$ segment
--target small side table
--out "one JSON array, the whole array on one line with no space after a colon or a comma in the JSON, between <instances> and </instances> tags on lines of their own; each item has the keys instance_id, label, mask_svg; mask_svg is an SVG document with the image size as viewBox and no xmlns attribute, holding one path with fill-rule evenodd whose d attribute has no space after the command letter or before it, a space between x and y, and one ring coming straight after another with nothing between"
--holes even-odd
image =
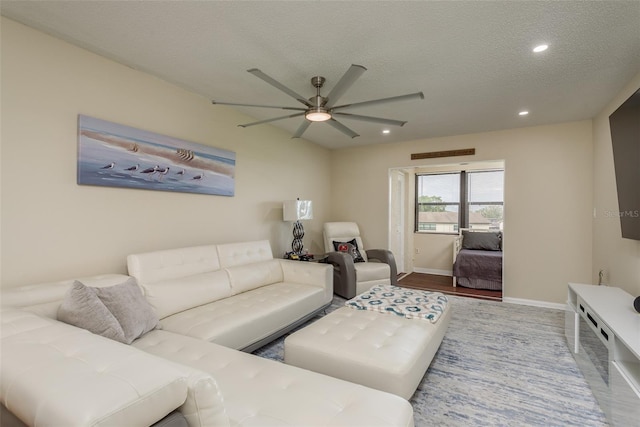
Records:
<instances>
[{"instance_id":1,"label":"small side table","mask_svg":"<svg viewBox=\"0 0 640 427\"><path fill-rule=\"evenodd\" d=\"M315 255L313 254L297 254L294 252L287 252L284 257L284 259L294 260L298 261L315 262L324 262L326 259L326 254Z\"/></svg>"}]
</instances>

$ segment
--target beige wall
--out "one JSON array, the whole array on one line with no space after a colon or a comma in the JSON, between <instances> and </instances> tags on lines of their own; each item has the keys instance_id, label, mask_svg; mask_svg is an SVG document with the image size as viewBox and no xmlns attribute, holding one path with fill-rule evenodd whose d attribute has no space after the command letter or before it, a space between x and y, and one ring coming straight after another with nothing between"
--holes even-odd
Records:
<instances>
[{"instance_id":1,"label":"beige wall","mask_svg":"<svg viewBox=\"0 0 640 427\"><path fill-rule=\"evenodd\" d=\"M435 274L448 275L452 275L453 249L453 243L455 235L446 234L440 235L436 234L414 233L413 271ZM413 230L408 231L413 233Z\"/></svg>"},{"instance_id":2,"label":"beige wall","mask_svg":"<svg viewBox=\"0 0 640 427\"><path fill-rule=\"evenodd\" d=\"M236 124L251 120L224 107L211 105L209 100L153 77L88 52L2 17L1 172L2 196L1 219L2 287L110 272L126 272L126 255L135 252L192 245L263 239L270 239L275 255L279 257L291 244L291 224L282 222L282 200L300 198L314 200L314 220L305 223L305 246L313 250L322 250L321 224L329 219L329 151L304 140L291 140L290 135L268 125L247 129L238 128ZM235 197L227 197L76 185L77 139L77 117L79 113L199 143L235 151L237 156Z\"/></svg>"},{"instance_id":3,"label":"beige wall","mask_svg":"<svg viewBox=\"0 0 640 427\"><path fill-rule=\"evenodd\" d=\"M593 221L593 266L592 271L593 283L597 283L598 271L602 269L606 271L605 283L622 288L636 297L640 295L640 240L622 239L619 218L606 214L619 211L618 204L612 146L609 124L609 116L630 96L640 87L640 73L619 93L613 97L612 101L593 121L594 149L594 204L596 216Z\"/></svg>"},{"instance_id":4,"label":"beige wall","mask_svg":"<svg viewBox=\"0 0 640 427\"><path fill-rule=\"evenodd\" d=\"M366 247L387 247L388 223L388 168L409 167L442 164L442 159L410 161L410 153L469 148L476 148L476 156L458 157L457 162L505 160L505 236L504 297L559 303L565 302L568 281L589 282L591 278L592 159L592 129L590 120L563 124L441 138L426 139L402 143L350 148L331 152L332 188L341 188L331 195L332 218L336 220L354 220L360 224ZM416 247L427 248L415 257L414 268L444 269L444 262L450 263L452 237L424 235L416 235L413 240Z\"/></svg>"},{"instance_id":5,"label":"beige wall","mask_svg":"<svg viewBox=\"0 0 640 427\"><path fill-rule=\"evenodd\" d=\"M322 251L321 224L328 220L356 220L361 225L366 246L387 247L388 234L388 169L435 165L442 161L410 161L410 153L475 147L477 154L457 161L505 160L505 297L564 302L567 281L592 282L601 268L608 270L608 281L640 295L640 242L620 238L618 221L599 215L592 221L593 206L598 213L617 208L608 115L640 85L639 74L592 123L588 121L340 150L332 152L303 140L291 141L290 135L267 125L243 130L235 126L248 118L161 80L113 62L3 18L2 31L0 184L2 192L0 218L2 287L108 272L125 272L126 253L188 245L269 238L275 252L284 252L290 243L290 225L282 222L281 200L300 197L314 200L315 219L305 224L305 246L313 251ZM82 186L76 184L77 114L83 114L237 152L236 197L226 197ZM418 268L442 269L449 262L451 238L441 236L407 235L407 255ZM412 254L414 246L424 248L419 255Z\"/></svg>"}]
</instances>

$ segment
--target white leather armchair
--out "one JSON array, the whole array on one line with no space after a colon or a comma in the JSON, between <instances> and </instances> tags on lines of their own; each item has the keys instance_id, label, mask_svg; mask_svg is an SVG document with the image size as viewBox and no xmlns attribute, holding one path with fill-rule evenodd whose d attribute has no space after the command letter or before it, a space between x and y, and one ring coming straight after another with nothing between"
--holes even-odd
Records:
<instances>
[{"instance_id":1,"label":"white leather armchair","mask_svg":"<svg viewBox=\"0 0 640 427\"><path fill-rule=\"evenodd\" d=\"M334 266L334 293L345 298L352 298L376 285L397 284L397 270L395 260L391 251L383 249L375 249L365 250L360 234L358 225L353 222L332 222L324 224L323 231L325 251L327 252L327 262ZM351 254L337 251L333 242L347 243L354 240L364 262L355 262Z\"/></svg>"}]
</instances>

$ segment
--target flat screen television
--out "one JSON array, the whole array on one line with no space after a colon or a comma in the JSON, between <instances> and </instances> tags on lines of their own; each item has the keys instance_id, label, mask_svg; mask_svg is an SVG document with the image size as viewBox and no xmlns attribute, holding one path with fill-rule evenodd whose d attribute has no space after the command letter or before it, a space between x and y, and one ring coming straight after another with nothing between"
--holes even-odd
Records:
<instances>
[{"instance_id":1,"label":"flat screen television","mask_svg":"<svg viewBox=\"0 0 640 427\"><path fill-rule=\"evenodd\" d=\"M614 215L619 217L621 226L622 238L640 240L640 88L620 106L609 118L613 152L619 211L608 215Z\"/></svg>"}]
</instances>

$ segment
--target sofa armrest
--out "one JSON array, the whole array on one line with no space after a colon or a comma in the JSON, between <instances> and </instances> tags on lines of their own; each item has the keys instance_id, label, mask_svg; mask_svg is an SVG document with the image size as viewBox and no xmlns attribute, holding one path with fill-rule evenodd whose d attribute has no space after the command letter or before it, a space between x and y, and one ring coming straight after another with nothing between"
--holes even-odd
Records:
<instances>
[{"instance_id":1,"label":"sofa armrest","mask_svg":"<svg viewBox=\"0 0 640 427\"><path fill-rule=\"evenodd\" d=\"M333 290L334 282L332 276L332 269L329 265L322 263L279 259L283 273L283 281L288 282L297 283L320 287L325 290L327 297L329 303L333 295Z\"/></svg>"},{"instance_id":2,"label":"sofa armrest","mask_svg":"<svg viewBox=\"0 0 640 427\"><path fill-rule=\"evenodd\" d=\"M225 407L222 393L215 379L205 369L211 366L217 366L218 360L214 360L211 353L221 346L210 342L189 337L168 331L155 329L132 343L132 346L142 351L167 360L167 363L176 364L188 378L188 390L186 402L178 409L186 418L190 427L228 427L230 423Z\"/></svg>"},{"instance_id":3,"label":"sofa armrest","mask_svg":"<svg viewBox=\"0 0 640 427\"><path fill-rule=\"evenodd\" d=\"M333 266L333 272L334 292L339 295L345 298L353 298L356 294L356 273L353 258L349 254L341 252L329 252L325 261Z\"/></svg>"},{"instance_id":4,"label":"sofa armrest","mask_svg":"<svg viewBox=\"0 0 640 427\"><path fill-rule=\"evenodd\" d=\"M367 256L369 261L373 260L387 264L390 266L390 280L392 285L397 285L397 268L394 255L391 251L383 249L371 249L366 251Z\"/></svg>"},{"instance_id":5,"label":"sofa armrest","mask_svg":"<svg viewBox=\"0 0 640 427\"><path fill-rule=\"evenodd\" d=\"M227 427L230 425L223 401L223 397L214 378L210 374L193 369L185 366L185 369L189 369L187 398L185 402L179 409L186 419L190 427Z\"/></svg>"},{"instance_id":6,"label":"sofa armrest","mask_svg":"<svg viewBox=\"0 0 640 427\"><path fill-rule=\"evenodd\" d=\"M463 236L461 235L457 235L459 236L456 236L453 242L453 262L455 263L458 254L462 248Z\"/></svg>"}]
</instances>

